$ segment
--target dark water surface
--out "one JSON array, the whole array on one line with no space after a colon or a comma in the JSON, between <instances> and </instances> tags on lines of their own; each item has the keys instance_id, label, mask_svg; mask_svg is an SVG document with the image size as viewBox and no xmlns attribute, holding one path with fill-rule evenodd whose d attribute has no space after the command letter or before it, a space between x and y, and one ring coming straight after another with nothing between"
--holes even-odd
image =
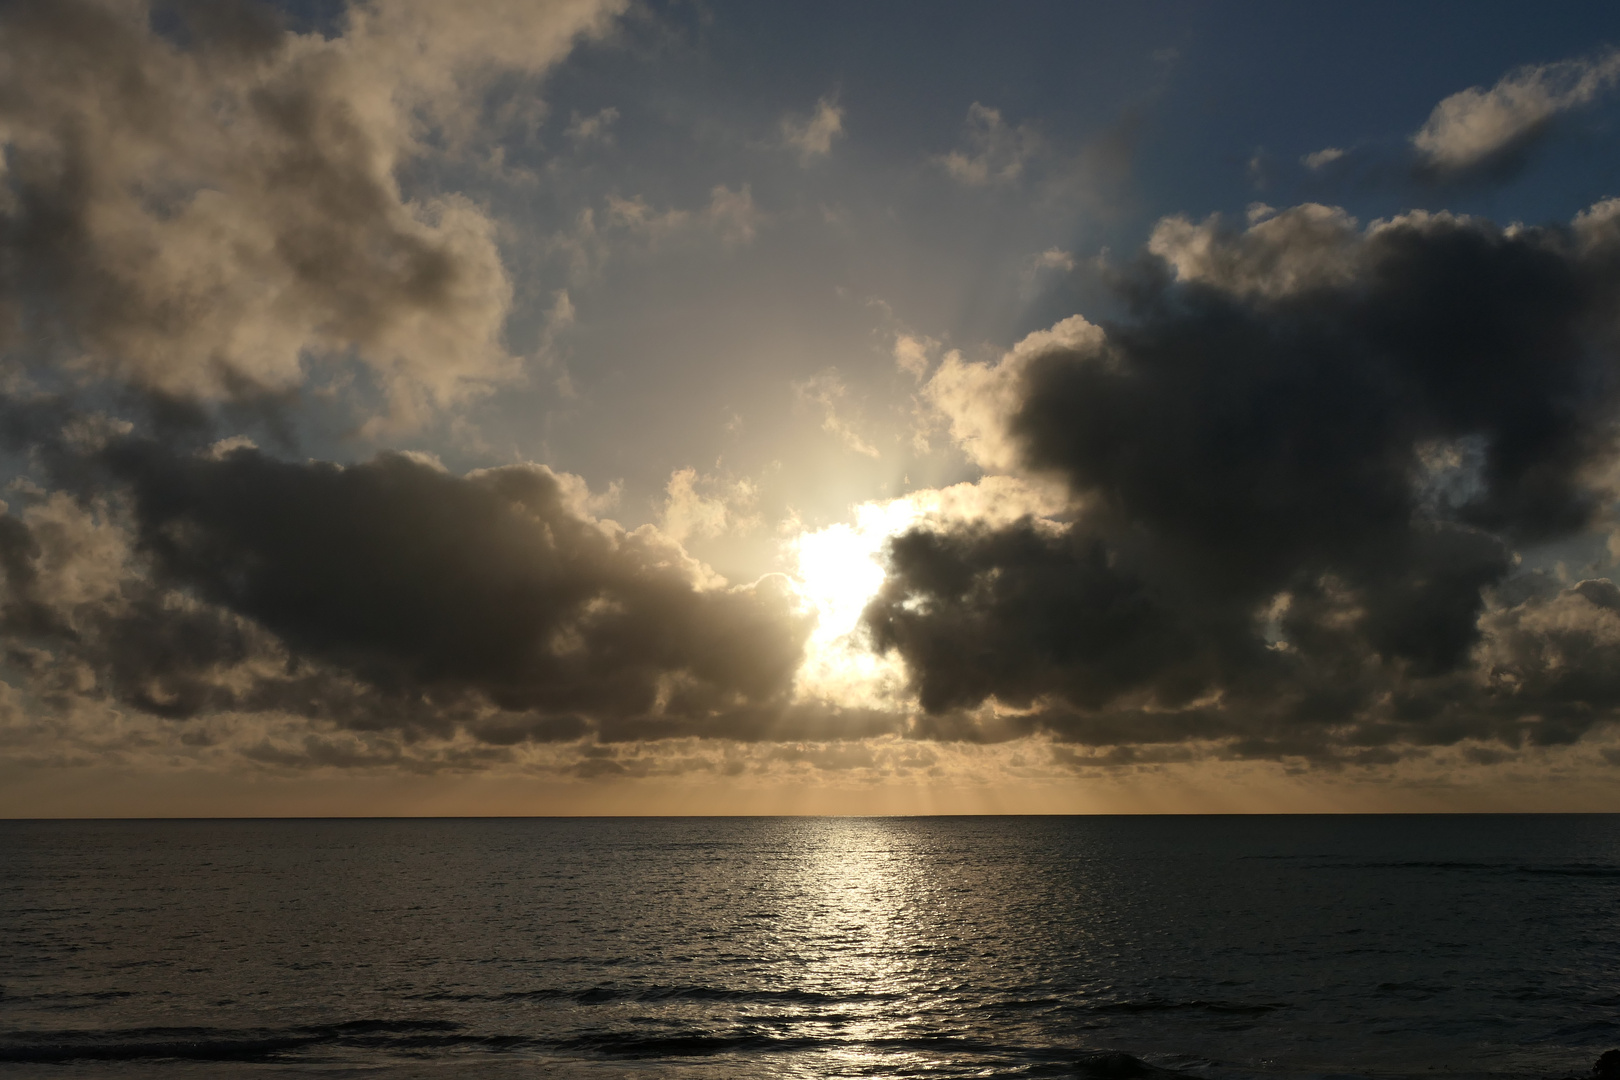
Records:
<instances>
[{"instance_id":1,"label":"dark water surface","mask_svg":"<svg viewBox=\"0 0 1620 1080\"><path fill-rule=\"evenodd\" d=\"M1111 1049L1205 1076L1559 1076L1585 1072L1600 1051L1620 1044L1620 818L1607 816L1403 817L350 820L325 821L0 822L0 1073L34 1076L568 1076L701 1078L1083 1076L1083 1055Z\"/></svg>"}]
</instances>

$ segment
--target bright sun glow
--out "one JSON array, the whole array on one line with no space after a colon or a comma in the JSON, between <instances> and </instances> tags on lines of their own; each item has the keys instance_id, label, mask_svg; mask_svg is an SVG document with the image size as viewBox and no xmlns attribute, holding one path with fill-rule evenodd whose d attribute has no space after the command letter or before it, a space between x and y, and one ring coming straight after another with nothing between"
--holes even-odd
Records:
<instances>
[{"instance_id":1,"label":"bright sun glow","mask_svg":"<svg viewBox=\"0 0 1620 1080\"><path fill-rule=\"evenodd\" d=\"M862 503L852 508L853 523L840 523L799 534L787 543L794 585L802 603L818 617L796 680L799 695L848 707L905 708L910 705L904 666L897 656L875 655L860 625L860 614L882 586L885 574L881 556L886 540L914 526L936 527L966 520L1002 525L1030 515L1045 517L1069 507L1068 495L1059 488L1012 477L992 476L940 489L923 489L892 500Z\"/></svg>"},{"instance_id":2,"label":"bright sun glow","mask_svg":"<svg viewBox=\"0 0 1620 1080\"><path fill-rule=\"evenodd\" d=\"M904 691L904 671L897 658L875 655L863 638L859 623L861 613L882 585L885 572L881 561L884 542L919 520L923 512L911 498L881 503L865 503L854 508L854 524L841 523L801 534L790 542L790 551L796 565L795 584L803 603L818 616L798 678L800 696L819 698L853 707L892 704Z\"/></svg>"}]
</instances>

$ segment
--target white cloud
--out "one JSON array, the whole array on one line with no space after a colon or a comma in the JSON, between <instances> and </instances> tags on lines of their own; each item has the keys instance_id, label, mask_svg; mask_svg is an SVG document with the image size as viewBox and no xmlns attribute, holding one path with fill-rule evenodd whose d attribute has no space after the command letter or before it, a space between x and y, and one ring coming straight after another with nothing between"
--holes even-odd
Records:
<instances>
[{"instance_id":1,"label":"white cloud","mask_svg":"<svg viewBox=\"0 0 1620 1080\"><path fill-rule=\"evenodd\" d=\"M744 184L736 192L723 185L717 185L711 191L711 200L703 215L704 224L715 231L726 244L744 245L752 242L764 217L753 201L749 184Z\"/></svg>"},{"instance_id":2,"label":"white cloud","mask_svg":"<svg viewBox=\"0 0 1620 1080\"><path fill-rule=\"evenodd\" d=\"M1557 114L1589 103L1620 80L1620 50L1612 50L1597 57L1521 67L1507 74L1488 90L1475 86L1447 97L1436 106L1423 126L1410 139L1428 167L1448 172L1470 168L1532 136Z\"/></svg>"},{"instance_id":3,"label":"white cloud","mask_svg":"<svg viewBox=\"0 0 1620 1080\"><path fill-rule=\"evenodd\" d=\"M709 204L699 210L676 208L656 209L641 196L608 195L600 212L590 207L580 212L572 229L553 236L548 243L553 255L567 262L571 280L577 284L594 279L616 253L651 253L675 241L700 236L714 237L727 247L748 245L768 216L755 205L748 183L735 190L720 184L711 189Z\"/></svg>"},{"instance_id":4,"label":"white cloud","mask_svg":"<svg viewBox=\"0 0 1620 1080\"><path fill-rule=\"evenodd\" d=\"M875 458L880 456L879 451L859 435L843 411L849 392L835 367L829 367L806 380L792 384L795 394L801 404L817 406L823 414L822 429L835 437L848 448L863 455Z\"/></svg>"},{"instance_id":5,"label":"white cloud","mask_svg":"<svg viewBox=\"0 0 1620 1080\"><path fill-rule=\"evenodd\" d=\"M1039 253L1031 258L1029 265L1031 274L1043 271L1052 271L1069 272L1074 270L1078 264L1073 252L1054 247Z\"/></svg>"},{"instance_id":6,"label":"white cloud","mask_svg":"<svg viewBox=\"0 0 1620 1080\"><path fill-rule=\"evenodd\" d=\"M1319 170L1343 158L1346 154L1345 150L1335 147L1329 147L1304 155L1301 159L1302 164L1314 171Z\"/></svg>"},{"instance_id":7,"label":"white cloud","mask_svg":"<svg viewBox=\"0 0 1620 1080\"><path fill-rule=\"evenodd\" d=\"M1347 281L1355 272L1362 239L1356 220L1340 208L1308 203L1278 213L1260 203L1250 211L1251 226L1240 232L1229 230L1216 215L1197 225L1180 214L1159 220L1151 236L1148 250L1166 261L1180 280L1205 282L1236 293L1282 296L1305 288Z\"/></svg>"},{"instance_id":8,"label":"white cloud","mask_svg":"<svg viewBox=\"0 0 1620 1080\"><path fill-rule=\"evenodd\" d=\"M966 362L958 351L948 352L921 392L925 400L946 419L952 439L973 463L991 473L1015 472L1019 468L1019 447L1010 430L1010 419L1025 400L1022 379L1027 363L1037 355L1055 349L1099 348L1104 342L1103 330L1076 314L1045 330L1029 334L994 363Z\"/></svg>"},{"instance_id":9,"label":"white cloud","mask_svg":"<svg viewBox=\"0 0 1620 1080\"><path fill-rule=\"evenodd\" d=\"M925 376L934 356L941 343L929 337L901 333L897 335L893 349L893 354L897 367L919 381Z\"/></svg>"},{"instance_id":10,"label":"white cloud","mask_svg":"<svg viewBox=\"0 0 1620 1080\"><path fill-rule=\"evenodd\" d=\"M728 242L747 242L752 240L762 216L753 203L750 188L746 184L734 191L722 184L712 188L709 205L700 211L672 208L661 211L655 210L640 196L627 198L608 196L606 219L607 224L639 235L651 242L657 243L677 234L696 228L712 229Z\"/></svg>"},{"instance_id":11,"label":"white cloud","mask_svg":"<svg viewBox=\"0 0 1620 1080\"><path fill-rule=\"evenodd\" d=\"M1271 180L1271 158L1263 148L1256 150L1251 156L1246 165L1246 174L1251 185L1257 190L1263 190L1270 186Z\"/></svg>"},{"instance_id":12,"label":"white cloud","mask_svg":"<svg viewBox=\"0 0 1620 1080\"><path fill-rule=\"evenodd\" d=\"M577 320L577 311L567 288L554 292L552 304L546 312L533 356L536 365L551 375L554 388L561 398L572 398L576 396L566 361L565 349L560 344Z\"/></svg>"},{"instance_id":13,"label":"white cloud","mask_svg":"<svg viewBox=\"0 0 1620 1080\"><path fill-rule=\"evenodd\" d=\"M728 533L748 533L760 527L761 519L754 509L758 493L757 486L747 478L737 479L698 474L695 469L689 467L673 472L666 487L666 500L661 516L660 529L673 540L683 544L692 538L709 538Z\"/></svg>"},{"instance_id":14,"label":"white cloud","mask_svg":"<svg viewBox=\"0 0 1620 1080\"><path fill-rule=\"evenodd\" d=\"M1014 127L1008 125L999 110L974 102L967 114L967 150L954 150L939 160L947 173L964 184L978 187L1013 182L1020 178L1028 161L1042 151L1044 142L1037 130L1027 122Z\"/></svg>"},{"instance_id":15,"label":"white cloud","mask_svg":"<svg viewBox=\"0 0 1620 1080\"><path fill-rule=\"evenodd\" d=\"M843 134L843 109L832 100L825 98L818 101L815 112L807 118L792 116L783 119L781 126L785 144L796 151L804 163L829 154L833 141Z\"/></svg>"},{"instance_id":16,"label":"white cloud","mask_svg":"<svg viewBox=\"0 0 1620 1080\"><path fill-rule=\"evenodd\" d=\"M582 116L576 112L572 114L571 122L565 130L564 135L578 144L598 143L610 145L613 141L612 127L619 117L619 111L613 107L606 107L589 116Z\"/></svg>"}]
</instances>

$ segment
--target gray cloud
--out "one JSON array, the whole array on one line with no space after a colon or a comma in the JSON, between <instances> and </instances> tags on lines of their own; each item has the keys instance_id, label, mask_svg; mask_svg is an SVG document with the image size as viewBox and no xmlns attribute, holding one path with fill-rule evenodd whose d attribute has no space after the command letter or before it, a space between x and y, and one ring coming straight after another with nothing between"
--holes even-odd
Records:
<instances>
[{"instance_id":1,"label":"gray cloud","mask_svg":"<svg viewBox=\"0 0 1620 1080\"><path fill-rule=\"evenodd\" d=\"M107 697L154 715L183 720L221 711L286 713L358 730L412 730L444 736L459 730L490 746L631 732L653 738L712 731L750 738L781 724L808 626L771 578L753 586L725 587L652 527L628 532L581 512L582 485L540 466L510 466L456 478L429 462L395 453L355 466L282 462L241 446L214 454L183 453L145 438L110 441L97 458L111 496L80 503L59 492L0 518L0 565L7 583L0 624L31 690L43 698Z\"/></svg>"},{"instance_id":2,"label":"gray cloud","mask_svg":"<svg viewBox=\"0 0 1620 1080\"><path fill-rule=\"evenodd\" d=\"M1606 203L1564 228L1503 230L1482 221L1419 213L1362 230L1339 211L1303 206L1237 231L1174 219L1161 224L1148 257L1116 282L1131 315L1098 333L1054 335L983 372L1017 390L999 417L1020 468L1061 478L1079 510L1075 521L911 531L891 543L888 581L865 615L877 647L903 656L926 712L921 728L940 737L1001 738L1041 729L1097 745L1216 739L1237 755L1342 757L1356 748L1483 739L1560 742L1614 716L1604 580L1514 602L1517 554L1528 546L1582 534L1612 497L1620 291L1620 204ZM993 697L1002 707L993 719L979 707Z\"/></svg>"},{"instance_id":3,"label":"gray cloud","mask_svg":"<svg viewBox=\"0 0 1620 1080\"><path fill-rule=\"evenodd\" d=\"M541 6L480 3L475 13L412 0L354 4L338 38L288 33L248 5L188 6L183 45L154 31L146 4L65 0L47 5L11 5L0 16L0 134L6 146L6 172L0 180L0 309L17 359L65 360L73 369L176 396L216 398L299 387L311 361L357 357L387 401L380 424L410 425L518 373L501 340L512 289L495 244L495 226L480 207L455 196L417 202L400 192L396 166L448 132L468 131L481 86L498 70L540 74L623 5L610 0L574 0Z\"/></svg>"}]
</instances>

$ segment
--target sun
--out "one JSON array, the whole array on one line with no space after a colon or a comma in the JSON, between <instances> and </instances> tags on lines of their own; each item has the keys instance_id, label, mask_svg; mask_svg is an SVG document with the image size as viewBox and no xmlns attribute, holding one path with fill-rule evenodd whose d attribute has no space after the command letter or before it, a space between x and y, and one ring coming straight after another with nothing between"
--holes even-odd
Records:
<instances>
[{"instance_id":1,"label":"sun","mask_svg":"<svg viewBox=\"0 0 1620 1080\"><path fill-rule=\"evenodd\" d=\"M802 532L787 545L794 570L791 575L802 604L816 615L816 623L806 647L806 656L797 678L798 695L852 707L892 705L904 691L904 671L897 658L877 655L871 648L859 622L862 612L881 587L885 577L882 555L886 541L917 522L924 514L912 499L865 503L854 507L854 522L834 524L818 530Z\"/></svg>"}]
</instances>

